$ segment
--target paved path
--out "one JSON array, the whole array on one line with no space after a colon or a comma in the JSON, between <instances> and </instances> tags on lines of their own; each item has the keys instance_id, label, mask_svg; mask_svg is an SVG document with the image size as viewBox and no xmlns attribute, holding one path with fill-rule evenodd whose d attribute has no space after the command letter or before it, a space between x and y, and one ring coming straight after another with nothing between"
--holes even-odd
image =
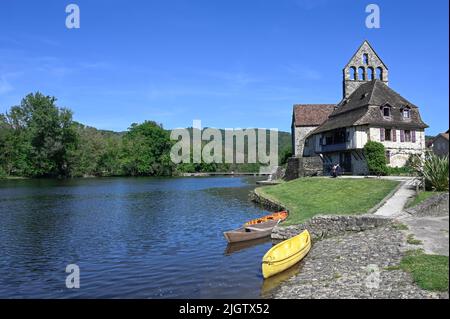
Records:
<instances>
[{"instance_id":1,"label":"paved path","mask_svg":"<svg viewBox=\"0 0 450 319\"><path fill-rule=\"evenodd\" d=\"M385 204L380 207L374 214L377 215L394 218L399 217L404 214L403 211L405 206L409 199L415 195L415 184L413 180L406 181L402 181L400 187L393 196L386 201Z\"/></svg>"},{"instance_id":2,"label":"paved path","mask_svg":"<svg viewBox=\"0 0 450 319\"><path fill-rule=\"evenodd\" d=\"M420 245L411 246L411 248L422 248L426 253L430 254L449 255L449 216L413 216L404 211L405 206L410 198L415 196L416 181L412 179L407 180L403 180L401 186L393 196L382 206L374 214L393 218L407 225L409 229L408 233L412 235L416 239L421 241Z\"/></svg>"},{"instance_id":3,"label":"paved path","mask_svg":"<svg viewBox=\"0 0 450 319\"><path fill-rule=\"evenodd\" d=\"M423 243L414 247L421 248L426 252L424 253L443 255L449 256L449 215L445 216L427 216L423 217L411 216L403 216L397 220L408 226L408 232L414 236L414 239L420 240Z\"/></svg>"}]
</instances>

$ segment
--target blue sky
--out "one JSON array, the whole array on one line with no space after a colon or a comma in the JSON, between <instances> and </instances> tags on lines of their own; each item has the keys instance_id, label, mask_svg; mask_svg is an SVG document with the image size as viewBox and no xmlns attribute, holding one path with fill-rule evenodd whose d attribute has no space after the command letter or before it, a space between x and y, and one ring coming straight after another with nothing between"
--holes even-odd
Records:
<instances>
[{"instance_id":1,"label":"blue sky","mask_svg":"<svg viewBox=\"0 0 450 319\"><path fill-rule=\"evenodd\" d=\"M293 103L337 103L342 97L342 69L364 39L368 40L390 69L390 86L420 108L423 119L431 126L426 133L432 135L448 129L449 101L448 0L429 1L289 0L268 1L248 0L169 0L159 1L65 0L41 1L16 0L0 2L0 113L19 102L27 93L38 91L58 97L58 104L74 110L74 120L102 129L125 130L131 123L152 120L160 122L167 128L192 126L192 119L201 119L203 126L227 128L252 127L290 129ZM365 6L371 3L379 4L381 11L381 29L365 28ZM69 30L65 26L65 7L70 3L78 4L81 11L81 28Z\"/></svg>"}]
</instances>

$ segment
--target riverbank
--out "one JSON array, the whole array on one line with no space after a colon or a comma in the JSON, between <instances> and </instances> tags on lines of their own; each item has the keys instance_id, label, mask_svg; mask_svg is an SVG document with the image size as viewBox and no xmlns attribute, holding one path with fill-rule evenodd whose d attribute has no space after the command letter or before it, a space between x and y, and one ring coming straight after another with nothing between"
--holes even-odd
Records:
<instances>
[{"instance_id":1,"label":"riverbank","mask_svg":"<svg viewBox=\"0 0 450 319\"><path fill-rule=\"evenodd\" d=\"M387 202L395 199L397 194L415 186L408 181L398 180L402 183L396 185L381 201L368 210L369 214L325 214L313 215L310 219L300 218L301 223L275 227L271 238L281 240L292 237L305 228L309 230L313 239L313 246L308 256L297 267L300 271L263 297L269 298L428 298L448 298L448 243L448 227L443 226L442 221L448 221L448 210L440 208L448 206L448 195L437 194L424 202L423 206L419 206L420 214L410 209L399 215L387 216L376 214ZM267 207L289 209L295 205L284 200L287 196L298 205L298 212L309 208L310 202L305 202L300 190L296 190L296 198L284 190L279 192L283 196L267 196L266 187L256 189L251 198ZM357 203L361 194L352 193ZM337 207L343 207L337 199L333 204ZM426 229L417 228L417 223L427 226ZM435 290L445 290L441 291L426 290L422 287L430 287ZM415 252L422 249L428 254Z\"/></svg>"},{"instance_id":2,"label":"riverbank","mask_svg":"<svg viewBox=\"0 0 450 319\"><path fill-rule=\"evenodd\" d=\"M264 205L289 210L289 216L284 225L292 225L301 223L306 221L317 215L360 215L369 212L381 202L385 201L395 190L398 186L400 182L392 180L364 178L358 179L342 178L336 179L324 177L314 177L310 178L303 178L279 184L279 185L256 188L251 199Z\"/></svg>"},{"instance_id":3,"label":"riverbank","mask_svg":"<svg viewBox=\"0 0 450 319\"><path fill-rule=\"evenodd\" d=\"M69 177L64 178L50 177L35 177L9 176L0 176L0 180L13 180L36 179L74 179L79 178L83 179L102 178L123 178L156 177L162 178L179 177L228 177L226 176L235 177L247 177L245 176L254 177L261 177L270 175L269 173L249 172L197 172L195 173L183 173L164 176L140 176L122 175L100 176L92 175L88 175ZM257 181L263 183L265 181Z\"/></svg>"},{"instance_id":4,"label":"riverbank","mask_svg":"<svg viewBox=\"0 0 450 319\"><path fill-rule=\"evenodd\" d=\"M408 250L413 248L406 243L406 233L394 224L391 224L360 232L347 233L344 235L328 238L315 242L309 254L299 266L301 270L297 275L292 277L271 292L268 298L292 298L296 299L315 298L414 298L426 299L437 298L448 298L448 292L435 292L422 289L415 283L411 274L402 270L398 267Z\"/></svg>"}]
</instances>

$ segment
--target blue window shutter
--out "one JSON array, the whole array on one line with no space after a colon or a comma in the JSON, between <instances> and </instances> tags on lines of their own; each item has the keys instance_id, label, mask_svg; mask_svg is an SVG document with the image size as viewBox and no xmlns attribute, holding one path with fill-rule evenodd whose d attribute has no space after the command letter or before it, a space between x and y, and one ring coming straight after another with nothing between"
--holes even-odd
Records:
<instances>
[{"instance_id":1,"label":"blue window shutter","mask_svg":"<svg viewBox=\"0 0 450 319\"><path fill-rule=\"evenodd\" d=\"M405 135L404 130L400 130L400 142L404 142L405 140Z\"/></svg>"},{"instance_id":2,"label":"blue window shutter","mask_svg":"<svg viewBox=\"0 0 450 319\"><path fill-rule=\"evenodd\" d=\"M416 141L416 132L417 131L413 130L411 132L411 137L412 143L415 143Z\"/></svg>"},{"instance_id":3,"label":"blue window shutter","mask_svg":"<svg viewBox=\"0 0 450 319\"><path fill-rule=\"evenodd\" d=\"M385 139L385 130L384 128L380 128L380 141L384 141Z\"/></svg>"},{"instance_id":4,"label":"blue window shutter","mask_svg":"<svg viewBox=\"0 0 450 319\"><path fill-rule=\"evenodd\" d=\"M396 142L397 140L396 133L396 129L392 129L392 138L393 142Z\"/></svg>"}]
</instances>

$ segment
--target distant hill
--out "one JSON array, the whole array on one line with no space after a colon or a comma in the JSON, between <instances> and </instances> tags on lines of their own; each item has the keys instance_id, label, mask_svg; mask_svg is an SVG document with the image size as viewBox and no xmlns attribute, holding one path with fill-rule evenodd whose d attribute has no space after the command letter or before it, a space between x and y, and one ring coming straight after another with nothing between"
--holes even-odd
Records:
<instances>
[{"instance_id":1,"label":"distant hill","mask_svg":"<svg viewBox=\"0 0 450 319\"><path fill-rule=\"evenodd\" d=\"M91 147L93 152L100 147L107 147L101 144L104 143L109 143L112 145L118 145L115 147L119 147L120 141L127 132L119 132L108 130L103 130L81 124L82 123L75 122L77 130L85 144L95 143ZM207 172L221 171L254 172L258 172L260 164L254 163L247 163L248 154L247 139L244 139L244 158L246 163L232 164L219 164L215 165L201 164L182 164L178 165L181 172L200 172L209 171ZM291 147L291 134L288 132L278 131L278 154L279 164L283 165L288 157L292 154ZM225 153L225 129L221 129L223 152ZM270 139L269 135L270 131L266 129L266 146L268 147ZM188 129L192 146L193 128L189 127ZM86 158L84 166L88 166L92 160ZM233 152L236 156L236 146L234 143ZM210 141L202 141L202 145L206 144ZM170 133L172 130L165 130ZM204 131L206 127L201 130Z\"/></svg>"}]
</instances>

